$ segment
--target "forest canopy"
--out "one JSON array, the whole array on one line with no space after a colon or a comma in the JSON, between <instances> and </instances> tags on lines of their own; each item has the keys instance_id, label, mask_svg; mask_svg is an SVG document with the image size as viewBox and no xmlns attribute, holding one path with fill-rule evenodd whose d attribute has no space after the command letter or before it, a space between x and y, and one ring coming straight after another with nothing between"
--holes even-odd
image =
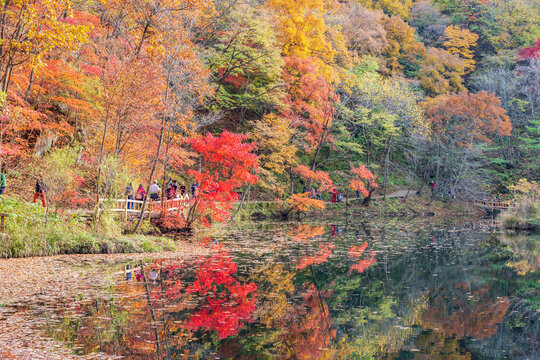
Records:
<instances>
[{"instance_id":1,"label":"forest canopy","mask_svg":"<svg viewBox=\"0 0 540 360\"><path fill-rule=\"evenodd\" d=\"M251 191L262 199L287 198L305 188L331 193L336 185L346 190L350 181L358 181L354 170L365 165L381 185L405 183L412 185L436 181L442 189L466 198L503 190L521 178L539 179L540 121L538 117L540 45L540 8L536 0L401 0L397 1L335 0L106 0L4 0L0 22L0 78L1 162L10 182L9 193L30 193L34 177L47 171L47 165L69 160L57 207L118 194L125 182L148 184L155 179L177 178L186 183L198 182L200 175L224 164L201 169L201 156L212 160L204 141L242 148L257 158L241 174L226 175L227 191ZM328 173L327 186L322 186L305 171ZM235 154L222 154L232 167L239 166ZM49 176L51 182L61 181Z\"/></svg>"}]
</instances>

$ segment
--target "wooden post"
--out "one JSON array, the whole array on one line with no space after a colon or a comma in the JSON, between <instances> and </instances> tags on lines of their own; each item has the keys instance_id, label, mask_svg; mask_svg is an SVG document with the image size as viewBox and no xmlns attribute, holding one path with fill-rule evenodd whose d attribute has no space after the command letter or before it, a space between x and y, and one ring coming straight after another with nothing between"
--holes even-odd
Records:
<instances>
[{"instance_id":1,"label":"wooden post","mask_svg":"<svg viewBox=\"0 0 540 360\"><path fill-rule=\"evenodd\" d=\"M128 199L129 195L127 195L125 200L124 219L126 221L127 221L128 213Z\"/></svg>"},{"instance_id":2,"label":"wooden post","mask_svg":"<svg viewBox=\"0 0 540 360\"><path fill-rule=\"evenodd\" d=\"M4 213L0 213L0 232L4 233L5 231L5 218L9 216L9 214Z\"/></svg>"}]
</instances>

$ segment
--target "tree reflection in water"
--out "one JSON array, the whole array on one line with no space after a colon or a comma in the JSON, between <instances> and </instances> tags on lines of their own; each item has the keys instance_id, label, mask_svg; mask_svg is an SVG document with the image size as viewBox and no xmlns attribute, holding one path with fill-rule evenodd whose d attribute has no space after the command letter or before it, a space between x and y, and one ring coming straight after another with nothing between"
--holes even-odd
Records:
<instances>
[{"instance_id":1,"label":"tree reflection in water","mask_svg":"<svg viewBox=\"0 0 540 360\"><path fill-rule=\"evenodd\" d=\"M537 284L538 269L523 271L515 266L522 258L489 237L465 231L429 231L413 228L365 224L364 229L339 226L306 225L278 228L262 233L245 231L204 241L210 250L210 255L189 259L165 259L143 265L145 276L115 285L112 298L86 304L52 330L57 338L81 346L80 353L102 352L126 356L131 359L366 359L434 359L511 358L504 353L521 354L523 359L535 351L534 344L538 336L538 314L517 297L523 283L528 294L536 294L530 287ZM262 253L245 252L260 245ZM502 334L511 342L495 341Z\"/></svg>"}]
</instances>

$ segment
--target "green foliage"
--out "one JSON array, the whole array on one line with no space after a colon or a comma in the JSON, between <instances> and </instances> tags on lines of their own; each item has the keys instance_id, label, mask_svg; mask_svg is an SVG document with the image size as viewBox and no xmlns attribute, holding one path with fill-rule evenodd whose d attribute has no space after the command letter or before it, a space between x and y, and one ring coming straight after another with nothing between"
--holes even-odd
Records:
<instances>
[{"instance_id":1,"label":"green foliage","mask_svg":"<svg viewBox=\"0 0 540 360\"><path fill-rule=\"evenodd\" d=\"M20 199L12 197L2 197L0 201L0 212L10 214L6 221L6 232L0 235L0 257L19 257L64 254L128 252L151 252L167 250L171 250L175 248L174 242L167 239L156 239L141 237L126 237L120 236L108 237L92 232L78 216L60 213L45 215L45 211L40 204L31 204Z\"/></svg>"},{"instance_id":2,"label":"green foliage","mask_svg":"<svg viewBox=\"0 0 540 360\"><path fill-rule=\"evenodd\" d=\"M218 41L208 49L205 55L217 89L213 106L216 110L237 111L247 111L261 116L265 109L270 109L280 105L283 96L281 74L283 63L279 50L276 45L276 38L267 18L256 14L253 8L242 6L229 14L225 27L218 37Z\"/></svg>"}]
</instances>

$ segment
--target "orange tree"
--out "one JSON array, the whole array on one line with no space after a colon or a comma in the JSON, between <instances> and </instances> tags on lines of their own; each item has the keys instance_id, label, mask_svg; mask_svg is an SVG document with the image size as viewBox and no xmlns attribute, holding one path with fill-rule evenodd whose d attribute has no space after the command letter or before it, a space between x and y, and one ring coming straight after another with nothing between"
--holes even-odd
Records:
<instances>
[{"instance_id":1,"label":"orange tree","mask_svg":"<svg viewBox=\"0 0 540 360\"><path fill-rule=\"evenodd\" d=\"M510 135L512 131L512 124L504 108L502 108L500 99L493 94L483 91L476 94L463 91L458 94L450 95L441 95L426 101L423 105L426 111L426 117L431 122L433 131L431 142L427 144L425 149L431 174L443 196L447 194L465 197L478 196L489 179L489 169L485 160L487 155L486 146L492 144L494 140L501 139Z\"/></svg>"}]
</instances>

